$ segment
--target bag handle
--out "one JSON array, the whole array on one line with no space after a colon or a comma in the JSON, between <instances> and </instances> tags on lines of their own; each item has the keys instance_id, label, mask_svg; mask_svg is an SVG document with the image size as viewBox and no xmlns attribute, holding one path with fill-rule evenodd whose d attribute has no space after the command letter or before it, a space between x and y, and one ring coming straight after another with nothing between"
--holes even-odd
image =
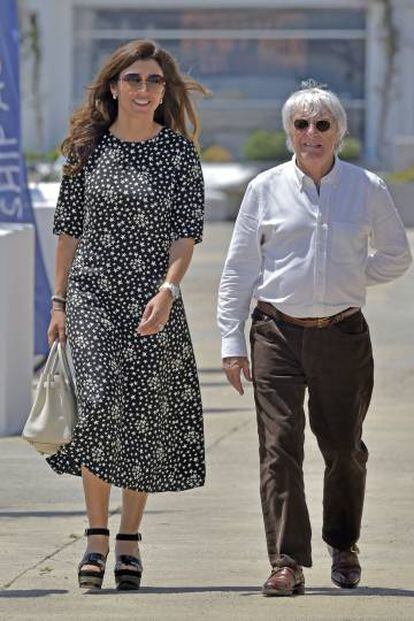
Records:
<instances>
[{"instance_id":1,"label":"bag handle","mask_svg":"<svg viewBox=\"0 0 414 621\"><path fill-rule=\"evenodd\" d=\"M58 353L58 357L61 367L63 373L73 392L75 393L75 388L69 364L67 355L66 348L62 346L59 340L58 342L57 351Z\"/></svg>"},{"instance_id":2,"label":"bag handle","mask_svg":"<svg viewBox=\"0 0 414 621\"><path fill-rule=\"evenodd\" d=\"M55 339L51 348L43 371L41 375L41 381L43 381L50 375L54 375L58 365L60 362L61 371L64 378L69 385L73 393L76 394L75 387L67 356L66 350L60 343L59 339Z\"/></svg>"},{"instance_id":3,"label":"bag handle","mask_svg":"<svg viewBox=\"0 0 414 621\"><path fill-rule=\"evenodd\" d=\"M58 345L58 340L55 340L49 352L47 360L44 368L42 374L42 378L54 373L58 359L57 353Z\"/></svg>"}]
</instances>

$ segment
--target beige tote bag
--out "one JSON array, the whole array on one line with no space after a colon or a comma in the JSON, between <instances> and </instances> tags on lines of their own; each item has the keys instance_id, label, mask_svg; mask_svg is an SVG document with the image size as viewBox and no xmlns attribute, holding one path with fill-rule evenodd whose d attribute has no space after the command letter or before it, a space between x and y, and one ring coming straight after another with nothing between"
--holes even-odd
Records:
<instances>
[{"instance_id":1,"label":"beige tote bag","mask_svg":"<svg viewBox=\"0 0 414 621\"><path fill-rule=\"evenodd\" d=\"M72 438L72 431L77 421L77 409L75 388L65 348L56 340L51 347L47 361L40 377L34 402L21 436L32 445L40 454L54 454L61 446L70 442Z\"/></svg>"}]
</instances>

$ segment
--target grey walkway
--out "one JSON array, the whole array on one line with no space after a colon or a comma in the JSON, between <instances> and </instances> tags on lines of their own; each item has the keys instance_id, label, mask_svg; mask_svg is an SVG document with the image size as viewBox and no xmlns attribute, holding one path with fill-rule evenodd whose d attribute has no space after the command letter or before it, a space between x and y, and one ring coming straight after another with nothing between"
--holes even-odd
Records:
<instances>
[{"instance_id":1,"label":"grey walkway","mask_svg":"<svg viewBox=\"0 0 414 621\"><path fill-rule=\"evenodd\" d=\"M227 386L219 368L219 344L215 324L215 291L231 229L230 225L208 225L205 243L197 248L194 263L184 287L188 313L200 369L206 417L208 479L206 488L178 494L162 494L151 496L142 527L144 539L142 549L145 571L142 590L137 594L120 594L113 590L113 554L109 556L105 588L98 594L79 593L76 584L76 567L85 547L82 535L85 524L80 479L56 476L36 453L18 438L0 439L0 586L0 619L94 619L113 620L133 618L148 620L263 620L287 619L291 621L350 620L359 619L414 620L413 517L414 416L413 407L414 351L414 270L395 283L370 290L366 314L370 322L376 357L376 391L364 432L370 452L368 487L362 537L360 544L363 567L362 587L349 592L336 589L329 581L329 559L321 539L322 461L311 433L307 432L306 461L306 488L313 526L314 567L306 571L307 596L285 599L265 599L258 589L268 572L258 493L258 468L255 424L251 389L241 398ZM111 505L110 529L115 535L119 519L119 490L114 490Z\"/></svg>"}]
</instances>

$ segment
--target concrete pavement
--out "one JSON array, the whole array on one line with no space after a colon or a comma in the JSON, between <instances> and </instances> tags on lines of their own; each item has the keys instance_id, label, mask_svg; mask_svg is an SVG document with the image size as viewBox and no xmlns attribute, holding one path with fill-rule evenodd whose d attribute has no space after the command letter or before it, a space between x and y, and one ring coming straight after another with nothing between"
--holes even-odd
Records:
<instances>
[{"instance_id":1,"label":"concrete pavement","mask_svg":"<svg viewBox=\"0 0 414 621\"><path fill-rule=\"evenodd\" d=\"M259 592L268 570L258 491L258 457L252 391L249 386L244 397L238 396L226 383L220 370L219 341L215 323L216 288L231 231L230 224L209 224L204 243L196 249L193 265L183 289L200 371L205 411L208 477L205 488L181 493L152 495L141 528L144 539L141 547L144 565L143 586L138 593L117 593L113 588L113 553L109 555L104 589L97 593L78 592L75 570L84 550L83 530L86 524L80 479L68 476L58 477L21 438L0 438L0 619L99 619L107 621L135 618L151 621L172 620L264 621L284 618L291 621L350 620L414 620L413 519L413 455L414 301L414 269L395 283L370 290L366 314L371 327L376 363L376 388L365 428L365 438L370 454L366 502L360 547L363 570L362 586L354 591L337 590L329 579L330 560L320 537L323 463L311 432L307 429L305 470L307 495L313 528L314 567L306 571L307 595L293 598L264 598ZM113 535L118 531L120 493L115 489L112 494L110 528ZM414 230L409 234L414 248Z\"/></svg>"}]
</instances>

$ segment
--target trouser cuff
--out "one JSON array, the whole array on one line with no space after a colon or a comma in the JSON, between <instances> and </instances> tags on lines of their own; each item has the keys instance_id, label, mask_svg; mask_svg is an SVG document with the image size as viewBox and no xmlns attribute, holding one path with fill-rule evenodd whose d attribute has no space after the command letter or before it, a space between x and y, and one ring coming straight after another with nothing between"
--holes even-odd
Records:
<instances>
[{"instance_id":1,"label":"trouser cuff","mask_svg":"<svg viewBox=\"0 0 414 621\"><path fill-rule=\"evenodd\" d=\"M294 568L298 565L300 565L301 564L292 557L286 554L281 554L272 565L274 567L290 567Z\"/></svg>"}]
</instances>

